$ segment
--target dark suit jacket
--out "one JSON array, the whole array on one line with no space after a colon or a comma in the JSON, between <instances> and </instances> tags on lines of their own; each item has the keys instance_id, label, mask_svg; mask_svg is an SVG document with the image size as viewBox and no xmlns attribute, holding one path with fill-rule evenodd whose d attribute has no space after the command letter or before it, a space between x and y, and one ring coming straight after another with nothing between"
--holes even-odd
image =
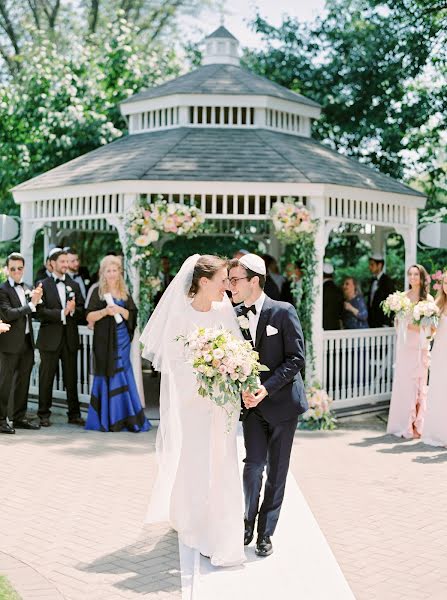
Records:
<instances>
[{"instance_id":1,"label":"dark suit jacket","mask_svg":"<svg viewBox=\"0 0 447 600\"><path fill-rule=\"evenodd\" d=\"M305 358L304 339L300 323L295 308L288 303L272 300L267 296L264 302L259 319L255 344L255 348L259 353L261 363L271 369L267 372L261 372L261 381L268 392L268 396L259 404L257 408L265 420L274 425L293 418L306 411L308 407L305 395L304 387L300 372L305 367ZM278 333L268 336L266 330L268 325L277 329ZM235 308L237 316L241 316L242 304ZM243 335L247 338L247 330L242 330Z\"/></svg>"},{"instance_id":2,"label":"dark suit jacket","mask_svg":"<svg viewBox=\"0 0 447 600\"><path fill-rule=\"evenodd\" d=\"M162 284L162 289L157 292L154 297L154 306L158 306L157 305L167 288L173 280L175 276L169 273L170 274L167 274L167 284L166 286L164 281ZM164 279L164 274L163 277Z\"/></svg>"},{"instance_id":3,"label":"dark suit jacket","mask_svg":"<svg viewBox=\"0 0 447 600\"><path fill-rule=\"evenodd\" d=\"M386 299L391 294L396 291L396 290L393 280L385 273L383 273L378 280L378 287L374 296L372 303L370 302L371 296L371 290L374 279L371 280L369 292L368 303L369 310L368 317L369 327L374 328L392 325L392 318L385 315L380 305L382 301Z\"/></svg>"},{"instance_id":4,"label":"dark suit jacket","mask_svg":"<svg viewBox=\"0 0 447 600\"><path fill-rule=\"evenodd\" d=\"M31 341L34 348L34 340L31 317L33 313L28 304L23 307L14 288L10 284L8 280L0 286L0 317L5 322L12 325L9 331L0 335L0 352L15 354L21 352L25 338L26 323L28 320L31 337ZM26 284L24 290L30 289Z\"/></svg>"},{"instance_id":5,"label":"dark suit jacket","mask_svg":"<svg viewBox=\"0 0 447 600\"><path fill-rule=\"evenodd\" d=\"M62 325L61 314L62 306L55 281L52 276L42 280L43 294L43 303L37 306L37 317L41 323L36 346L43 351L56 351L60 346L65 329L66 337L68 346L71 351L75 351L80 347L78 328L78 323L82 321L84 314L84 303L80 289L77 283L72 280L67 274L66 277L66 286L70 286L75 294L76 308L73 317L69 315L66 316L66 325Z\"/></svg>"},{"instance_id":6,"label":"dark suit jacket","mask_svg":"<svg viewBox=\"0 0 447 600\"><path fill-rule=\"evenodd\" d=\"M344 306L344 296L342 290L337 286L333 280L329 279L323 282L323 330L340 330Z\"/></svg>"}]
</instances>

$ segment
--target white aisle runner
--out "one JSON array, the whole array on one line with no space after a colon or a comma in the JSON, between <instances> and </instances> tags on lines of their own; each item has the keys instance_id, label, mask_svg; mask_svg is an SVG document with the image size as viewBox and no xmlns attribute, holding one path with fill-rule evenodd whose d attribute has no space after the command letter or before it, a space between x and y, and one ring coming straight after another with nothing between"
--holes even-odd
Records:
<instances>
[{"instance_id":1,"label":"white aisle runner","mask_svg":"<svg viewBox=\"0 0 447 600\"><path fill-rule=\"evenodd\" d=\"M333 554L293 476L289 473L284 500L278 525L272 540L275 553L265 558L256 557L254 550L254 541L246 549L247 562L242 567L228 568L217 568L212 566L208 560L195 551L179 542L182 583L182 600L270 600L278 598L282 600L353 600L354 596ZM243 442L241 434L238 438L238 448L241 461L244 454Z\"/></svg>"}]
</instances>

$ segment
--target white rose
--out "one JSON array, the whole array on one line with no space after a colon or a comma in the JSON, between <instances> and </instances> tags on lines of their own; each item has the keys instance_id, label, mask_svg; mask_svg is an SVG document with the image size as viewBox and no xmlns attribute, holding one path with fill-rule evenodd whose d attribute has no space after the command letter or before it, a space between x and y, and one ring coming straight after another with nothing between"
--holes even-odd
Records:
<instances>
[{"instance_id":1,"label":"white rose","mask_svg":"<svg viewBox=\"0 0 447 600\"><path fill-rule=\"evenodd\" d=\"M159 238L159 232L156 230L150 230L147 236L148 238L151 243L157 242Z\"/></svg>"},{"instance_id":2,"label":"white rose","mask_svg":"<svg viewBox=\"0 0 447 600\"><path fill-rule=\"evenodd\" d=\"M135 240L135 245L142 247L148 246L150 244L150 240L148 236L140 235L142 236L138 236Z\"/></svg>"}]
</instances>

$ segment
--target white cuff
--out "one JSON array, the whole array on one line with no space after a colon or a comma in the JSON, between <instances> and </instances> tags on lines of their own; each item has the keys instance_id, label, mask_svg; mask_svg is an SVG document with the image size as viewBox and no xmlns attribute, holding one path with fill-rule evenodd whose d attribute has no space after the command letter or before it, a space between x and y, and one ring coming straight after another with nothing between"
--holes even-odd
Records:
<instances>
[{"instance_id":1,"label":"white cuff","mask_svg":"<svg viewBox=\"0 0 447 600\"><path fill-rule=\"evenodd\" d=\"M30 303L29 301L28 306L31 308L32 312L36 312L36 307L31 301Z\"/></svg>"},{"instance_id":2,"label":"white cuff","mask_svg":"<svg viewBox=\"0 0 447 600\"><path fill-rule=\"evenodd\" d=\"M64 325L66 324L66 315L64 313L64 309L62 309L61 312L61 320Z\"/></svg>"}]
</instances>

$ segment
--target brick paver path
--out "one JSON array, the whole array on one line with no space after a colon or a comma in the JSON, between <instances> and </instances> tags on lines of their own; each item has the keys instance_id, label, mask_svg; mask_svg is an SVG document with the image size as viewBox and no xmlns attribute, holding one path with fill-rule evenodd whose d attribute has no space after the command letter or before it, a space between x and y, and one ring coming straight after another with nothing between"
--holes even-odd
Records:
<instances>
[{"instance_id":1,"label":"brick paver path","mask_svg":"<svg viewBox=\"0 0 447 600\"><path fill-rule=\"evenodd\" d=\"M55 600L59 598L90 600L117 600L122 598L181 599L178 547L176 535L166 526L142 526L155 469L155 430L145 434L87 432L71 426L58 424L37 432L20 431L14 436L0 436L0 505L2 525L0 532L0 572L7 574L24 600ZM447 450L426 447L417 441L400 441L384 435L384 424L375 417L357 423L352 420L336 432L296 433L292 468L299 485L358 600L445 600L447 595ZM277 590L281 600L300 600L298 580L296 591Z\"/></svg>"}]
</instances>

